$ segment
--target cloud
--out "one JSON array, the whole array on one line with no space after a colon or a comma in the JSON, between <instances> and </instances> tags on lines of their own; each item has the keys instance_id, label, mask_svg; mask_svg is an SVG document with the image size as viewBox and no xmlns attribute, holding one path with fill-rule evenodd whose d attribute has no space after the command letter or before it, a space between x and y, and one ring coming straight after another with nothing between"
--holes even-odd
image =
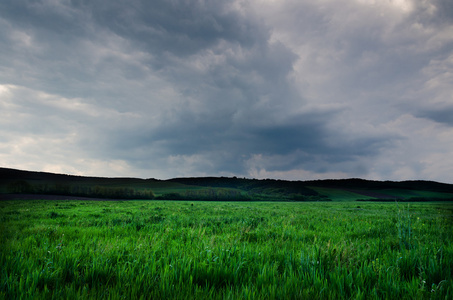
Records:
<instances>
[{"instance_id":1,"label":"cloud","mask_svg":"<svg viewBox=\"0 0 453 300\"><path fill-rule=\"evenodd\" d=\"M453 107L447 107L449 108L439 110L429 109L423 111L418 115L421 117L433 120L434 121L440 123L444 123L453 127Z\"/></svg>"},{"instance_id":2,"label":"cloud","mask_svg":"<svg viewBox=\"0 0 453 300\"><path fill-rule=\"evenodd\" d=\"M449 157L448 147L451 143L451 97L453 25L450 1L322 1L152 1L24 1L3 1L0 5L0 126L0 164L11 167L53 170L78 174L167 178L179 176L226 175L310 179L333 177L365 177L379 179L405 179L409 177L452 181L453 166L446 163L441 168L438 162ZM417 140L422 135L433 147L427 147Z\"/></svg>"}]
</instances>

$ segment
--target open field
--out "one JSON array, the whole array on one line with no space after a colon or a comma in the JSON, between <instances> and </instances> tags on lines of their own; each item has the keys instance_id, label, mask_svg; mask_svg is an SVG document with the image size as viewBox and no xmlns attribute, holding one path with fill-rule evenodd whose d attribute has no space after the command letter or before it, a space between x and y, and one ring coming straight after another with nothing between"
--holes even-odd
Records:
<instances>
[{"instance_id":1,"label":"open field","mask_svg":"<svg viewBox=\"0 0 453 300\"><path fill-rule=\"evenodd\" d=\"M299 203L265 202L226 202L136 201L16 200L0 202L0 223L1 239L0 256L1 274L0 299L25 298L126 298L173 299L202 298L235 299L290 299L311 298L334 299L342 298L363 299L393 298L412 299L453 299L453 202L410 203L319 202Z\"/></svg>"}]
</instances>

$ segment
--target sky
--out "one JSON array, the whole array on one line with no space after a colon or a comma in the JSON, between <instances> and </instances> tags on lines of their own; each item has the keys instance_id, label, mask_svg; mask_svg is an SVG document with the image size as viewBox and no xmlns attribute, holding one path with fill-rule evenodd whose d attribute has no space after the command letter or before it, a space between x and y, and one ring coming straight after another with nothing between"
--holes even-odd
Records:
<instances>
[{"instance_id":1,"label":"sky","mask_svg":"<svg viewBox=\"0 0 453 300\"><path fill-rule=\"evenodd\" d=\"M178 0L1 0L0 5L0 167L91 176L157 178L217 176L298 180L357 177L374 180L430 180L453 183L453 0Z\"/></svg>"}]
</instances>

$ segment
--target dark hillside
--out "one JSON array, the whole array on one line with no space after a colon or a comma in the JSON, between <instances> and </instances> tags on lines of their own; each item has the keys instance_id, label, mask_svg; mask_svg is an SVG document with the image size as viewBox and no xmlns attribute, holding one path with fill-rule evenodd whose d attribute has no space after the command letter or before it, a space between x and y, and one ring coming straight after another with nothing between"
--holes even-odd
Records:
<instances>
[{"instance_id":1,"label":"dark hillside","mask_svg":"<svg viewBox=\"0 0 453 300\"><path fill-rule=\"evenodd\" d=\"M290 194L298 194L310 196L314 196L319 195L314 190L307 188L305 183L300 181L291 181L268 179L263 180L239 178L233 177L232 178L226 177L205 177L195 178L180 178L170 179L169 181L190 185L210 187L214 187L233 188L248 191L253 191L272 190L278 192Z\"/></svg>"},{"instance_id":2,"label":"dark hillside","mask_svg":"<svg viewBox=\"0 0 453 300\"><path fill-rule=\"evenodd\" d=\"M0 194L66 195L67 196L118 199L148 199L179 200L256 201L333 201L375 200L422 201L453 201L453 185L429 181L375 181L356 178L306 181L293 181L269 179L262 180L231 177L197 177L177 178L166 180L153 179L90 177L42 172L25 171L5 168L0 168Z\"/></svg>"},{"instance_id":3,"label":"dark hillside","mask_svg":"<svg viewBox=\"0 0 453 300\"><path fill-rule=\"evenodd\" d=\"M71 182L92 182L117 183L124 182L124 183L140 181L144 181L144 179L130 178L116 178L96 177L82 176L63 174L58 174L46 172L27 171L12 169L4 168L0 168L0 180L3 181L24 180L41 181Z\"/></svg>"},{"instance_id":4,"label":"dark hillside","mask_svg":"<svg viewBox=\"0 0 453 300\"><path fill-rule=\"evenodd\" d=\"M451 184L442 183L430 181L403 181L399 182L393 181L376 181L360 179L356 178L350 179L326 180L306 181L304 185L311 186L324 187L344 189L367 189L371 190L394 189L420 190L449 193L453 193L453 185Z\"/></svg>"},{"instance_id":5,"label":"dark hillside","mask_svg":"<svg viewBox=\"0 0 453 300\"><path fill-rule=\"evenodd\" d=\"M57 174L45 172L24 171L4 168L0 168L0 193L7 194L25 194L58 195L76 196L96 198L140 199L150 199L155 198L152 190L148 187L153 180L138 179L132 178L114 178L92 177L79 176L63 174Z\"/></svg>"}]
</instances>

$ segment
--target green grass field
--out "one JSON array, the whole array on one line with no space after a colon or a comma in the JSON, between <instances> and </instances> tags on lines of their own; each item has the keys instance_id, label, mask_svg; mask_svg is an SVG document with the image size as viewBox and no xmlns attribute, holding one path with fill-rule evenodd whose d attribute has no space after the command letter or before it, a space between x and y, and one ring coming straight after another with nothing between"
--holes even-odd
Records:
<instances>
[{"instance_id":1,"label":"green grass field","mask_svg":"<svg viewBox=\"0 0 453 300\"><path fill-rule=\"evenodd\" d=\"M365 196L354 192L338 189L322 187L309 187L314 190L320 194L326 196L334 201L354 201L358 199L373 199L373 197Z\"/></svg>"},{"instance_id":2,"label":"green grass field","mask_svg":"<svg viewBox=\"0 0 453 300\"><path fill-rule=\"evenodd\" d=\"M434 198L438 200L447 199L452 199L453 195L452 193L448 193L420 190L398 189L363 189L357 188L353 190L348 190L336 188L320 187L308 187L314 190L318 193L322 195L326 196L333 201L355 201L359 199L362 200L370 200L379 198L379 197L392 199L393 198L409 200L415 198L423 198L427 201Z\"/></svg>"},{"instance_id":3,"label":"green grass field","mask_svg":"<svg viewBox=\"0 0 453 300\"><path fill-rule=\"evenodd\" d=\"M103 201L78 201L0 201L0 230L1 234L0 257L1 274L0 299L141 299L357 299L453 299L453 203L419 203L317 202L301 203L267 202Z\"/></svg>"}]
</instances>

